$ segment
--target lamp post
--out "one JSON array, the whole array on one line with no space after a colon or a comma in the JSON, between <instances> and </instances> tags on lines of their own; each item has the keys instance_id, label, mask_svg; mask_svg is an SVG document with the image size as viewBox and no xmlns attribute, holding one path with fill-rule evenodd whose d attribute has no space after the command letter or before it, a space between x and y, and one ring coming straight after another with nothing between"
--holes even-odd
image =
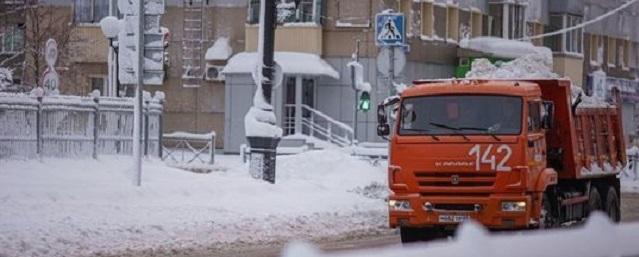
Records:
<instances>
[{"instance_id":1,"label":"lamp post","mask_svg":"<svg viewBox=\"0 0 639 257\"><path fill-rule=\"evenodd\" d=\"M114 45L114 41L117 37L121 29L121 22L116 17L112 16L107 16L100 21L100 25L102 32L109 42L108 66L109 68L109 90L107 90L107 95L119 97L119 80L118 53L118 46Z\"/></svg>"}]
</instances>

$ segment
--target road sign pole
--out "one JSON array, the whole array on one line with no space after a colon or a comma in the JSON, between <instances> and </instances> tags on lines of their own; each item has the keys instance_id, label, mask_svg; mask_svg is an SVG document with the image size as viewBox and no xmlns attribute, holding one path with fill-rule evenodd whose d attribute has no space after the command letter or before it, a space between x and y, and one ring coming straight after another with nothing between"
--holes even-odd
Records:
<instances>
[{"instance_id":1,"label":"road sign pole","mask_svg":"<svg viewBox=\"0 0 639 257\"><path fill-rule=\"evenodd\" d=\"M392 46L388 49L390 49L389 54L389 64L390 62L389 69L390 92L391 94L389 95L393 95L396 94L394 87L395 75L395 48L396 47Z\"/></svg>"}]
</instances>

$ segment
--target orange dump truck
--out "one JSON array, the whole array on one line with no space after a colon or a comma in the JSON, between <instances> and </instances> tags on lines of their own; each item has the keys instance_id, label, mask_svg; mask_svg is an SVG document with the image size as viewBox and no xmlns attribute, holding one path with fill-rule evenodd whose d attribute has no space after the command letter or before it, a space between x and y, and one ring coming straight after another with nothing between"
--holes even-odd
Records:
<instances>
[{"instance_id":1,"label":"orange dump truck","mask_svg":"<svg viewBox=\"0 0 639 257\"><path fill-rule=\"evenodd\" d=\"M615 221L620 220L620 198L618 174L626 163L619 100L614 103L581 102L581 97L571 99L571 85L569 80L530 80L524 81L482 80L417 81L399 97L388 99L378 106L378 121L377 134L390 140L388 178L391 193L389 201L389 227L400 229L402 242L432 239L448 235L465 219L474 219L490 229L501 230L551 227L582 220L595 210L604 211ZM396 106L395 123L392 130L386 115L388 106Z\"/></svg>"}]
</instances>

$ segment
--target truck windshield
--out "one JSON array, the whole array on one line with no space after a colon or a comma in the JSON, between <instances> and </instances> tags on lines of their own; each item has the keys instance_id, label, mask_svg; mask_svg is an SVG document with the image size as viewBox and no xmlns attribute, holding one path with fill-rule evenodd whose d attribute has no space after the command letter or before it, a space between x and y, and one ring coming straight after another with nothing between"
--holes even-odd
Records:
<instances>
[{"instance_id":1,"label":"truck windshield","mask_svg":"<svg viewBox=\"0 0 639 257\"><path fill-rule=\"evenodd\" d=\"M403 100L401 108L400 135L463 135L475 135L479 134L496 135L518 135L521 131L522 101L521 97L490 95L446 95L440 96L409 97Z\"/></svg>"}]
</instances>

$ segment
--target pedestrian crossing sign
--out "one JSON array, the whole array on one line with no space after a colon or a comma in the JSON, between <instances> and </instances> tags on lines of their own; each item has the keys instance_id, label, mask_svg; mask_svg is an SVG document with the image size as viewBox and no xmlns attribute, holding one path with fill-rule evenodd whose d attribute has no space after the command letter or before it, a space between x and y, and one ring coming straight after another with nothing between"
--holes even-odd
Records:
<instances>
[{"instance_id":1,"label":"pedestrian crossing sign","mask_svg":"<svg viewBox=\"0 0 639 257\"><path fill-rule=\"evenodd\" d=\"M403 46L405 43L405 21L403 13L380 13L376 15L376 28L375 32L377 46Z\"/></svg>"}]
</instances>

